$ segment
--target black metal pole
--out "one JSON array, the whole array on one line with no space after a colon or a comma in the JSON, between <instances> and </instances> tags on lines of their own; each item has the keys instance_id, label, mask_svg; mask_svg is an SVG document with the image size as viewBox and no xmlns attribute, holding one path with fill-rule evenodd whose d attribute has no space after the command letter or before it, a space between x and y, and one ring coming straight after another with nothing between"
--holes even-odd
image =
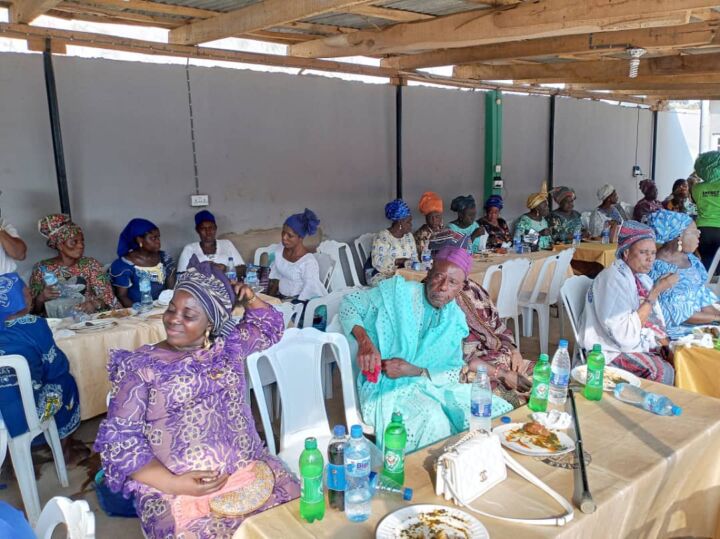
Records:
<instances>
[{"instance_id":1,"label":"black metal pole","mask_svg":"<svg viewBox=\"0 0 720 539\"><path fill-rule=\"evenodd\" d=\"M548 191L552 190L554 186L554 145L555 129L556 107L556 96L552 95L550 98L549 125L548 140L548 169L547 173Z\"/></svg>"},{"instance_id":2,"label":"black metal pole","mask_svg":"<svg viewBox=\"0 0 720 539\"><path fill-rule=\"evenodd\" d=\"M402 85L397 83L396 88L396 198L402 198L403 177L402 166Z\"/></svg>"},{"instance_id":3,"label":"black metal pole","mask_svg":"<svg viewBox=\"0 0 720 539\"><path fill-rule=\"evenodd\" d=\"M71 215L66 169L60 123L59 111L56 86L52 60L51 41L48 37L43 55L45 80L54 155L56 173L58 188L61 212Z\"/></svg>"},{"instance_id":4,"label":"black metal pole","mask_svg":"<svg viewBox=\"0 0 720 539\"><path fill-rule=\"evenodd\" d=\"M656 171L657 149L657 135L659 115L657 109L652 112L652 151L651 174L651 178L656 180Z\"/></svg>"}]
</instances>

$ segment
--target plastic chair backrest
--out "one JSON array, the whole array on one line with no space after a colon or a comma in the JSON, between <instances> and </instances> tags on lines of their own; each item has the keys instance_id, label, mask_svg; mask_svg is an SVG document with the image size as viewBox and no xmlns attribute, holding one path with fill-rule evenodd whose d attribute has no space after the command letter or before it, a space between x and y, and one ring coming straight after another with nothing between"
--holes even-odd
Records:
<instances>
[{"instance_id":1,"label":"plastic chair backrest","mask_svg":"<svg viewBox=\"0 0 720 539\"><path fill-rule=\"evenodd\" d=\"M566 279L567 272L575 252L575 248L571 248L563 251L559 254L546 298L546 303L550 305L555 304L559 299L560 288Z\"/></svg>"},{"instance_id":2,"label":"plastic chair backrest","mask_svg":"<svg viewBox=\"0 0 720 539\"><path fill-rule=\"evenodd\" d=\"M284 327L287 328L291 323L296 322L299 315L296 305L289 302L284 302L273 306L275 309L282 313L284 322Z\"/></svg>"},{"instance_id":3,"label":"plastic chair backrest","mask_svg":"<svg viewBox=\"0 0 720 539\"><path fill-rule=\"evenodd\" d=\"M39 539L51 539L54 529L60 524L66 524L68 539L95 539L95 517L86 500L73 501L64 497L56 496L49 500L43 509L34 530Z\"/></svg>"},{"instance_id":4,"label":"plastic chair backrest","mask_svg":"<svg viewBox=\"0 0 720 539\"><path fill-rule=\"evenodd\" d=\"M325 240L318 245L317 252L326 254L335 260L335 269L331 283L331 286L335 291L349 286L352 287L361 285L352 256L350 248L348 244L331 240Z\"/></svg>"},{"instance_id":5,"label":"plastic chair backrest","mask_svg":"<svg viewBox=\"0 0 720 539\"><path fill-rule=\"evenodd\" d=\"M340 373L346 421L349 425L360 423L356 404L354 382L348 342L343 335L336 333L324 333L312 328L299 329L289 328L285 333L281 341L265 351L253 354L247 358L248 370L256 395L262 395L258 362L266 357L275 375L281 402L281 426L280 449L301 445L309 435L318 438L330 436L330 429L326 412L322 382L323 350L325 346L332 346ZM272 433L272 428L266 403L263 398L256 398L265 432ZM269 452L277 454L273 437L269 434L267 441Z\"/></svg>"},{"instance_id":6,"label":"plastic chair backrest","mask_svg":"<svg viewBox=\"0 0 720 539\"><path fill-rule=\"evenodd\" d=\"M582 227L586 230L588 230L590 226L590 219L592 212L590 211L583 211L585 212L581 212L581 221Z\"/></svg>"},{"instance_id":7,"label":"plastic chair backrest","mask_svg":"<svg viewBox=\"0 0 720 539\"><path fill-rule=\"evenodd\" d=\"M553 255L546 258L542 261L542 265L538 274L529 298L526 303L537 303L538 296L542 291L545 285L546 275L550 268L558 265L559 255Z\"/></svg>"},{"instance_id":8,"label":"plastic chair backrest","mask_svg":"<svg viewBox=\"0 0 720 539\"><path fill-rule=\"evenodd\" d=\"M561 288L560 293L564 306L569 318L576 342L580 343L579 336L579 324L584 308L588 291L592 283L592 279L586 276L573 276L565 281Z\"/></svg>"},{"instance_id":9,"label":"plastic chair backrest","mask_svg":"<svg viewBox=\"0 0 720 539\"><path fill-rule=\"evenodd\" d=\"M26 359L20 355L5 355L0 357L0 368L9 368L14 370L16 375L23 405L24 412L29 432L39 432L41 429L37 414L37 410L34 395L32 388L32 381L28 364Z\"/></svg>"},{"instance_id":10,"label":"plastic chair backrest","mask_svg":"<svg viewBox=\"0 0 720 539\"><path fill-rule=\"evenodd\" d=\"M308 328L313 326L313 320L315 312L320 306L325 306L326 310L326 320L331 321L338 314L341 302L346 295L357 290L356 288L345 288L340 290L336 290L323 297L313 298L307 304L305 310L302 327Z\"/></svg>"},{"instance_id":11,"label":"plastic chair backrest","mask_svg":"<svg viewBox=\"0 0 720 539\"><path fill-rule=\"evenodd\" d=\"M270 254L278 249L283 244L277 243L262 247L257 248L254 254L254 265L261 266L261 258L263 254L267 255L266 265L269 266L271 265L271 261L269 260Z\"/></svg>"},{"instance_id":12,"label":"plastic chair backrest","mask_svg":"<svg viewBox=\"0 0 720 539\"><path fill-rule=\"evenodd\" d=\"M365 233L360 236L354 240L355 247L358 255L360 259L358 261L361 268L362 268L369 257L371 253L372 244L374 240L378 233Z\"/></svg>"},{"instance_id":13,"label":"plastic chair backrest","mask_svg":"<svg viewBox=\"0 0 720 539\"><path fill-rule=\"evenodd\" d=\"M319 279L328 292L331 290L331 281L334 270L336 266L335 262L329 255L322 253L313 253L313 254L317 261L319 266Z\"/></svg>"},{"instance_id":14,"label":"plastic chair backrest","mask_svg":"<svg viewBox=\"0 0 720 539\"><path fill-rule=\"evenodd\" d=\"M499 314L500 318L505 318L515 316L518 310L518 297L523 283L531 265L531 260L524 258L517 258L492 267L487 270L483 283L483 287L487 290L492 278L491 269L493 274L497 271L501 271L501 284L495 304Z\"/></svg>"},{"instance_id":15,"label":"plastic chair backrest","mask_svg":"<svg viewBox=\"0 0 720 539\"><path fill-rule=\"evenodd\" d=\"M707 279L706 284L710 284L712 281L717 269L720 262L720 246L714 256L708 270L708 275Z\"/></svg>"}]
</instances>

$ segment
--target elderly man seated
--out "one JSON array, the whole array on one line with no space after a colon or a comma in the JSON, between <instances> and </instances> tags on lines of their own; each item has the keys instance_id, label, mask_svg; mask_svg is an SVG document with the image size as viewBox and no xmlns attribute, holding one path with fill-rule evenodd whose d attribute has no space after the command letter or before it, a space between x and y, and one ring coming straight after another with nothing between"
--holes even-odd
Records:
<instances>
[{"instance_id":1,"label":"elderly man seated","mask_svg":"<svg viewBox=\"0 0 720 539\"><path fill-rule=\"evenodd\" d=\"M470 385L459 382L459 374L464 365L462 343L469 332L465 315L455 301L465 284L471 265L471 258L464 249L448 246L440 250L435 257L433 267L424 283L404 280L400 275L383 281L375 289L359 291L345 297L340 310L340 318L346 335L357 340L358 350L357 361L363 372L358 378L359 398L364 421L375 427L378 446L382 446L384 429L394 411L402 412L408 434L407 450L411 451L467 429L470 404ZM500 400L493 397L493 404L498 405Z\"/></svg>"}]
</instances>

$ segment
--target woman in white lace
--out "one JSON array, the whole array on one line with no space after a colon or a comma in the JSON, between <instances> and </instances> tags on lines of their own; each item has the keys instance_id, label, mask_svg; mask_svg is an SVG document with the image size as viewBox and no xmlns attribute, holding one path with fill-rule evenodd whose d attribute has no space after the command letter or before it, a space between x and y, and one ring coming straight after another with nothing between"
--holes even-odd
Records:
<instances>
[{"instance_id":1,"label":"woman in white lace","mask_svg":"<svg viewBox=\"0 0 720 539\"><path fill-rule=\"evenodd\" d=\"M320 280L319 275L319 266L315 257L308 250L303 243L303 237L315 234L320 221L312 211L306 208L304 212L290 216L283 225L281 240L282 244L275 253L274 260L271 266L268 294L285 299L293 299L305 302L315 297L327 295L327 291Z\"/></svg>"}]
</instances>

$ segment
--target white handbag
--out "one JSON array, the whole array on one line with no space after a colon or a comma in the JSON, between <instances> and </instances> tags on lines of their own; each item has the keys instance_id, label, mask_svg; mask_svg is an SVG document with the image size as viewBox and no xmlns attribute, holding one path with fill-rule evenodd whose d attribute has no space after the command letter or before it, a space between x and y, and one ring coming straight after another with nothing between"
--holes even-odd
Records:
<instances>
[{"instance_id":1,"label":"white handbag","mask_svg":"<svg viewBox=\"0 0 720 539\"><path fill-rule=\"evenodd\" d=\"M575 511L568 501L521 465L504 450L497 435L481 431L472 431L447 450L437 461L436 494L481 515L506 521L533 525L562 526L571 521ZM500 516L480 511L468 505L494 486L506 479L507 475L506 465L546 493L561 505L565 513L561 516L538 519L526 519Z\"/></svg>"}]
</instances>

